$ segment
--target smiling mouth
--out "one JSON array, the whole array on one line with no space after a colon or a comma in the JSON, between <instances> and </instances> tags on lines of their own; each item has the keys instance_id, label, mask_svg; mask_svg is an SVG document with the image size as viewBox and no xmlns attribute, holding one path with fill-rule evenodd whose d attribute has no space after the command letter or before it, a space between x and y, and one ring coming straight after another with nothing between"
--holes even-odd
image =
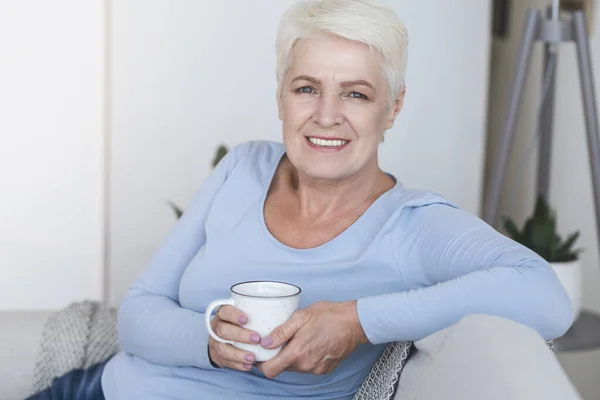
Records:
<instances>
[{"instance_id":1,"label":"smiling mouth","mask_svg":"<svg viewBox=\"0 0 600 400\"><path fill-rule=\"evenodd\" d=\"M313 137L307 137L308 141L314 145L319 147L328 148L332 148L341 147L345 145L349 142L348 140L334 139L325 139Z\"/></svg>"}]
</instances>

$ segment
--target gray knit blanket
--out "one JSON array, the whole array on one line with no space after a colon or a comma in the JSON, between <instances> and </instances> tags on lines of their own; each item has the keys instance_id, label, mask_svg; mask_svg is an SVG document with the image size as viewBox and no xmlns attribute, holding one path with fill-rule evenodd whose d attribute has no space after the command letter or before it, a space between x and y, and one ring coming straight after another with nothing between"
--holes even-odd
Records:
<instances>
[{"instance_id":1,"label":"gray knit blanket","mask_svg":"<svg viewBox=\"0 0 600 400\"><path fill-rule=\"evenodd\" d=\"M52 380L74 369L85 368L105 360L119 351L116 325L117 311L113 309L106 309L96 302L86 301L79 303L75 303L51 315L45 324L40 343L34 371L31 394L36 393L50 386ZM412 342L395 342L388 345L355 396L355 400L392 400L394 395L400 374L413 348Z\"/></svg>"},{"instance_id":2,"label":"gray knit blanket","mask_svg":"<svg viewBox=\"0 0 600 400\"><path fill-rule=\"evenodd\" d=\"M50 386L53 378L61 376L74 369L86 368L94 364L105 360L119 351L116 326L116 310L104 308L99 302L85 301L78 303L74 303L50 316L45 324L42 334L35 365L31 390L32 395Z\"/></svg>"}]
</instances>

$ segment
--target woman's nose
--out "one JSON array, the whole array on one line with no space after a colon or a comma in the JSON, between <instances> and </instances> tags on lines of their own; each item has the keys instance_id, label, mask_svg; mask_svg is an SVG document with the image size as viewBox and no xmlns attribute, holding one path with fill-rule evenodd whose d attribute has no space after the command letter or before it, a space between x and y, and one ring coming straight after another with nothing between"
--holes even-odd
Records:
<instances>
[{"instance_id":1,"label":"woman's nose","mask_svg":"<svg viewBox=\"0 0 600 400\"><path fill-rule=\"evenodd\" d=\"M329 127L342 124L344 119L342 111L342 101L338 95L328 94L330 95L323 95L319 98L316 110L315 111L313 119L319 125L323 127Z\"/></svg>"}]
</instances>

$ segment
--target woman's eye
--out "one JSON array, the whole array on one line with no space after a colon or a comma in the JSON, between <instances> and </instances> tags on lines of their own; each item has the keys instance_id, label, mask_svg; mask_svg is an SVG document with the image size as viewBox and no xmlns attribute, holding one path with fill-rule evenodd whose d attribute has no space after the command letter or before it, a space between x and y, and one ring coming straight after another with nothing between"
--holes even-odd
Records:
<instances>
[{"instance_id":1,"label":"woman's eye","mask_svg":"<svg viewBox=\"0 0 600 400\"><path fill-rule=\"evenodd\" d=\"M301 93L310 94L314 93L314 89L312 87L306 86L305 87L301 87L297 89L296 90L297 93Z\"/></svg>"},{"instance_id":2,"label":"woman's eye","mask_svg":"<svg viewBox=\"0 0 600 400\"><path fill-rule=\"evenodd\" d=\"M349 96L352 98L368 100L368 97L363 94L359 92L351 92Z\"/></svg>"}]
</instances>

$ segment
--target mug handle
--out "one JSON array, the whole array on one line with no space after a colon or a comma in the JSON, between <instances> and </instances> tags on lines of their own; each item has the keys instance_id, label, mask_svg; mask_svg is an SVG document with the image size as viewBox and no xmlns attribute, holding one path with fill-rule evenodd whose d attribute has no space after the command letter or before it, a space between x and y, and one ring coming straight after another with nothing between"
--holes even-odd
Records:
<instances>
[{"instance_id":1,"label":"mug handle","mask_svg":"<svg viewBox=\"0 0 600 400\"><path fill-rule=\"evenodd\" d=\"M234 306L234 302L233 297L229 299L221 299L212 301L207 307L205 313L205 322L208 332L213 339L221 343L230 344L235 344L231 341L223 339L216 335L211 326L211 315L214 309L223 305L230 305Z\"/></svg>"}]
</instances>

